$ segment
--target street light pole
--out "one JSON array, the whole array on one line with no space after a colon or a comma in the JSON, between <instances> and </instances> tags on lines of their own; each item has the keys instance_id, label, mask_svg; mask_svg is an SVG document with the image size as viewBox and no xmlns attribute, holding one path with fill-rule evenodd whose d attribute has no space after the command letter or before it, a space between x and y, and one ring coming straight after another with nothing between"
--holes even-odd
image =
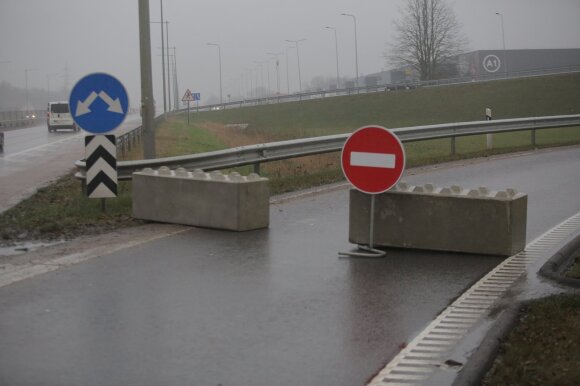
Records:
<instances>
[{"instance_id":1,"label":"street light pole","mask_svg":"<svg viewBox=\"0 0 580 386\"><path fill-rule=\"evenodd\" d=\"M31 69L25 68L25 95L26 103L25 107L26 113L27 115L29 111L29 103L28 84L28 72L37 70L39 70L35 68Z\"/></svg>"},{"instance_id":2,"label":"street light pole","mask_svg":"<svg viewBox=\"0 0 580 386\"><path fill-rule=\"evenodd\" d=\"M301 71L300 67L299 48L299 42L305 41L307 39L302 39L298 40L285 40L288 42L295 43L296 47L297 57L298 73L299 81L299 91L300 95L302 93L301 84Z\"/></svg>"},{"instance_id":3,"label":"street light pole","mask_svg":"<svg viewBox=\"0 0 580 386\"><path fill-rule=\"evenodd\" d=\"M224 105L223 104L223 100L222 81L222 71L221 52L221 47L219 44L213 43L207 43L207 45L214 46L216 46L218 49L219 69L219 73L220 93L220 104Z\"/></svg>"},{"instance_id":4,"label":"street light pole","mask_svg":"<svg viewBox=\"0 0 580 386\"><path fill-rule=\"evenodd\" d=\"M169 21L165 21L166 33L166 41L165 48L166 46L167 70L167 92L168 108L168 112L172 111L171 96L171 68L170 64L169 41Z\"/></svg>"},{"instance_id":5,"label":"street light pole","mask_svg":"<svg viewBox=\"0 0 580 386\"><path fill-rule=\"evenodd\" d=\"M335 27L327 26L324 28L329 29L334 31L335 42L336 62L337 83L337 89L340 89L340 84L339 69L338 50L337 36L337 32Z\"/></svg>"},{"instance_id":6,"label":"street light pole","mask_svg":"<svg viewBox=\"0 0 580 386\"><path fill-rule=\"evenodd\" d=\"M52 73L50 74L46 74L47 84L47 102L50 102L51 98L51 92L50 81L51 77L55 76L56 75L60 75L57 73Z\"/></svg>"},{"instance_id":7,"label":"street light pole","mask_svg":"<svg viewBox=\"0 0 580 386\"><path fill-rule=\"evenodd\" d=\"M272 56L276 59L276 64L277 82L277 89L278 97L280 94L280 85L279 66L279 61L278 56L282 55L284 53L275 53L269 52L268 54Z\"/></svg>"},{"instance_id":8,"label":"street light pole","mask_svg":"<svg viewBox=\"0 0 580 386\"><path fill-rule=\"evenodd\" d=\"M168 44L166 46L166 43L163 32L164 29L163 24L167 27L168 21L163 21L159 22L150 22L153 24L160 24L162 31L162 39L161 37L162 47L161 46L162 51L161 55L162 61L162 67L163 89L163 95L164 115L166 119L168 113L167 104L167 97L168 93L166 93L167 86L166 83L166 79L165 75L166 67L165 60L166 62L166 57L165 50L169 51ZM167 67L169 67L169 60L169 56L167 56ZM169 68L167 70L169 74Z\"/></svg>"},{"instance_id":9,"label":"street light pole","mask_svg":"<svg viewBox=\"0 0 580 386\"><path fill-rule=\"evenodd\" d=\"M179 110L179 95L178 82L177 69L176 46L172 47L174 54L173 53L174 63L173 71L174 91L174 104L175 110Z\"/></svg>"},{"instance_id":10,"label":"street light pole","mask_svg":"<svg viewBox=\"0 0 580 386\"><path fill-rule=\"evenodd\" d=\"M150 27L149 0L139 0L138 4L139 16L140 54L141 90L141 110L143 135L144 139L143 151L145 159L155 158L154 105L153 95L151 53Z\"/></svg>"},{"instance_id":11,"label":"street light pole","mask_svg":"<svg viewBox=\"0 0 580 386\"><path fill-rule=\"evenodd\" d=\"M343 13L340 15L352 17L354 22L354 26L355 46L355 56L356 76L356 86L359 87L359 79L358 58L358 50L357 35L357 31L356 18L353 14Z\"/></svg>"},{"instance_id":12,"label":"street light pole","mask_svg":"<svg viewBox=\"0 0 580 386\"><path fill-rule=\"evenodd\" d=\"M506 54L505 36L504 29L504 21L503 14L496 12L496 15L499 15L501 19L501 26L502 36L504 63L506 77L507 79L508 70L508 66Z\"/></svg>"},{"instance_id":13,"label":"street light pole","mask_svg":"<svg viewBox=\"0 0 580 386\"><path fill-rule=\"evenodd\" d=\"M160 0L161 14L161 19L160 23L161 31L162 55L161 54L162 59L162 67L163 89L163 97L164 109L164 113L165 119L167 116L166 88L165 77L165 55L164 57L165 52L164 31L164 27L163 22L164 24L163 13L163 0Z\"/></svg>"},{"instance_id":14,"label":"street light pole","mask_svg":"<svg viewBox=\"0 0 580 386\"><path fill-rule=\"evenodd\" d=\"M290 95L290 91L289 74L289 70L288 53L288 49L292 47L286 47L286 64L287 90L287 94Z\"/></svg>"}]
</instances>

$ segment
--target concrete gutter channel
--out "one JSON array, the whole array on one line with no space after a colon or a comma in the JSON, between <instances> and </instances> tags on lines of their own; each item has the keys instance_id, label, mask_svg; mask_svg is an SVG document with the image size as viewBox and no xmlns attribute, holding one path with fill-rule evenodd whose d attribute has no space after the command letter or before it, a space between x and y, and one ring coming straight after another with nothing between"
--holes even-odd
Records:
<instances>
[{"instance_id":1,"label":"concrete gutter channel","mask_svg":"<svg viewBox=\"0 0 580 386\"><path fill-rule=\"evenodd\" d=\"M452 302L422 331L410 342L369 382L367 386L424 385L479 385L496 358L500 344L515 325L521 308L526 302L554 294L574 292L573 287L580 288L580 281L566 278L562 275L580 249L580 213L576 213L528 244L524 250L506 259ZM546 274L550 280L545 280ZM549 256L553 256L545 263Z\"/></svg>"},{"instance_id":2,"label":"concrete gutter channel","mask_svg":"<svg viewBox=\"0 0 580 386\"><path fill-rule=\"evenodd\" d=\"M501 314L491 327L476 351L472 353L469 359L457 376L452 384L453 386L480 385L483 379L492 366L499 352L500 345L516 325L522 308L536 299L521 301L517 301L509 305ZM575 289L580 289L580 280L564 276L565 271L573 264L575 258L580 252L580 234L578 234L556 253L542 266L537 274L563 287L564 292L576 292Z\"/></svg>"}]
</instances>

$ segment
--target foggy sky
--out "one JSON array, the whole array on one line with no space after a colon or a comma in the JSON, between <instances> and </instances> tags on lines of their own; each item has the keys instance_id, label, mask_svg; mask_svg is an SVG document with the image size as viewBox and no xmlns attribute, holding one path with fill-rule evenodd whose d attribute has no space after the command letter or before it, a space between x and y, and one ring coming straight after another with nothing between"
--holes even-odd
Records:
<instances>
[{"instance_id":1,"label":"foggy sky","mask_svg":"<svg viewBox=\"0 0 580 386\"><path fill-rule=\"evenodd\" d=\"M163 0L164 18L169 21L170 46L176 46L180 99L187 88L201 93L203 103L211 97L219 97L218 47L206 46L208 42L221 44L224 101L228 93L238 93L243 78L247 84L251 72L254 80L259 72L256 62L269 61L271 90L277 91L275 61L267 52L285 53L290 44L284 40L307 39L300 43L300 60L303 85L316 76L336 77L336 63L334 34L324 26L335 26L338 35L339 67L341 76L355 77L354 27L352 18L339 15L343 13L355 14L357 21L359 72L363 75L390 68L383 57L393 39L393 21L398 18L403 0L178 0ZM72 87L77 80L91 72L106 72L117 77L128 88L131 106L138 107L140 98L138 0L0 0L0 81L5 80L18 87L24 88L25 69L28 69L29 88L45 88L60 89L65 85L65 67L68 67L68 86ZM543 48L580 48L580 0L455 0L451 4L468 40L470 50L502 48L501 23L495 12L504 14L506 45L508 49ZM161 80L161 40L159 24L151 24L154 88L158 111L163 108ZM298 91L298 76L295 49L289 49L290 92ZM150 0L151 21L160 21L160 0ZM282 54L280 61L281 92L286 92L286 57ZM264 86L268 87L265 63L263 69Z\"/></svg>"}]
</instances>

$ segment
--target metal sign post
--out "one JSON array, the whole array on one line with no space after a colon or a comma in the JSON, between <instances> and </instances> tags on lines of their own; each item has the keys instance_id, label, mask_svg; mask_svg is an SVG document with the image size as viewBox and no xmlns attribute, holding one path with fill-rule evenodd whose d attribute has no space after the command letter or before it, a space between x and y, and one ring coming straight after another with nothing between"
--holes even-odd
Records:
<instances>
[{"instance_id":1,"label":"metal sign post","mask_svg":"<svg viewBox=\"0 0 580 386\"><path fill-rule=\"evenodd\" d=\"M375 210L376 195L384 192L394 187L401 177L405 167L405 155L404 148L398 137L384 127L376 126L366 126L355 131L346 141L343 147L341 157L341 164L345 177L357 190L370 195L369 238L369 246L358 245L359 249L366 252L339 252L339 256L358 257L385 257L385 252L374 248Z\"/></svg>"},{"instance_id":2,"label":"metal sign post","mask_svg":"<svg viewBox=\"0 0 580 386\"><path fill-rule=\"evenodd\" d=\"M190 123L190 102L196 100L189 89L187 89L182 99L183 102L187 101L188 121L188 126Z\"/></svg>"},{"instance_id":3,"label":"metal sign post","mask_svg":"<svg viewBox=\"0 0 580 386\"><path fill-rule=\"evenodd\" d=\"M76 83L71 92L69 98L70 111L74 122L85 131L92 134L85 137L85 156L87 169L86 176L86 193L89 198L100 198L103 213L106 209L105 198L117 197L118 174L117 170L116 139L115 135L104 135L119 126L126 117L129 107L128 95L122 83L112 76L104 73L94 73L84 77Z\"/></svg>"}]
</instances>

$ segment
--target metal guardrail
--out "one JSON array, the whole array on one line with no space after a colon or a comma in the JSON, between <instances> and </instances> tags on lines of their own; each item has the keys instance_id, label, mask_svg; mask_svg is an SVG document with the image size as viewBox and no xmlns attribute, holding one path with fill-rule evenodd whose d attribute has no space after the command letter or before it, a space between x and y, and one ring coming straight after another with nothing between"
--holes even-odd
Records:
<instances>
[{"instance_id":1,"label":"metal guardrail","mask_svg":"<svg viewBox=\"0 0 580 386\"><path fill-rule=\"evenodd\" d=\"M130 151L135 146L140 142L142 137L143 132L141 124L138 126L123 134L116 137L117 151L123 154ZM164 113L154 118L154 124L156 128L161 122L165 120Z\"/></svg>"},{"instance_id":2,"label":"metal guardrail","mask_svg":"<svg viewBox=\"0 0 580 386\"><path fill-rule=\"evenodd\" d=\"M10 129L10 128L30 126L37 124L45 118L46 112L42 110L32 110L27 112L23 111L0 111L0 130ZM27 114L35 116L33 117L27 117Z\"/></svg>"},{"instance_id":3,"label":"metal guardrail","mask_svg":"<svg viewBox=\"0 0 580 386\"><path fill-rule=\"evenodd\" d=\"M206 171L216 170L248 165L258 165L262 163L312 155L340 151L349 134L343 134L317 137L251 145L210 152L189 155L146 160L128 161L117 162L119 180L131 180L133 172L148 168L158 168L162 166L175 167L183 167L189 169L202 169ZM580 126L580 115L571 115L539 117L455 123L421 126L392 129L402 142L411 142L442 138L452 138L452 152L454 152L454 141L455 137L518 131L532 130L532 144L535 145L535 130L561 127ZM75 165L79 171L74 175L81 180L85 179L86 166L84 161L77 161Z\"/></svg>"}]
</instances>

